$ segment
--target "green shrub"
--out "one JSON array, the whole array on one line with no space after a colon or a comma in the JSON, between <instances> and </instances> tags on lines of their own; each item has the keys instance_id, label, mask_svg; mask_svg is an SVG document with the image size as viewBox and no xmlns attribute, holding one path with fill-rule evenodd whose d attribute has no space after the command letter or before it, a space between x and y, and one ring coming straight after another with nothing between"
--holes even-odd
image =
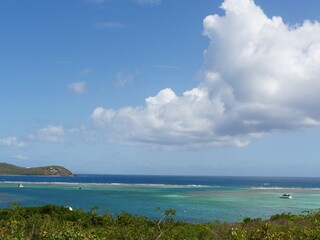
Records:
<instances>
[{"instance_id":1,"label":"green shrub","mask_svg":"<svg viewBox=\"0 0 320 240\"><path fill-rule=\"evenodd\" d=\"M170 240L168 239L177 240L181 239L194 240L200 239L205 240L209 239L226 240L232 239L236 240L257 239L273 240L320 239L320 211L310 211L297 215L289 213L277 214L267 220L246 218L242 221L237 223L230 223L217 221L210 223L191 223L174 220L175 211L171 209L163 211L162 215L159 213L159 220L150 220L146 217L133 215L125 212L122 212L114 216L106 212L102 215L98 215L95 208L88 212L78 209L71 211L67 208L62 206L48 205L40 207L30 207L26 208L14 204L12 209L0 209L0 239L45 239L49 240L70 239L99 239L148 240L153 239Z\"/></svg>"}]
</instances>

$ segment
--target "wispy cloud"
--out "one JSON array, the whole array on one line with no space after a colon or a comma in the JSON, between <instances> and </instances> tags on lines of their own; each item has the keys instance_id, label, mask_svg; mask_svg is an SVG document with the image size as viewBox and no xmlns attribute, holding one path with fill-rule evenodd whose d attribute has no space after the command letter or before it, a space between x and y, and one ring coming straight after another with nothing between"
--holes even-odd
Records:
<instances>
[{"instance_id":1,"label":"wispy cloud","mask_svg":"<svg viewBox=\"0 0 320 240\"><path fill-rule=\"evenodd\" d=\"M18 148L22 148L26 146L26 142L18 140L16 137L12 136L8 137L2 138L0 140L0 146L11 147Z\"/></svg>"},{"instance_id":2,"label":"wispy cloud","mask_svg":"<svg viewBox=\"0 0 320 240\"><path fill-rule=\"evenodd\" d=\"M46 127L38 130L35 135L31 135L28 137L32 140L37 140L55 143L59 143L64 142L65 138L65 132L63 126L59 125L50 125Z\"/></svg>"},{"instance_id":3,"label":"wispy cloud","mask_svg":"<svg viewBox=\"0 0 320 240\"><path fill-rule=\"evenodd\" d=\"M118 29L126 27L126 25L122 23L118 22L98 22L94 24L94 27L97 29Z\"/></svg>"},{"instance_id":4,"label":"wispy cloud","mask_svg":"<svg viewBox=\"0 0 320 240\"><path fill-rule=\"evenodd\" d=\"M87 142L93 142L97 140L97 133L92 129L86 126L81 126L79 127L68 129L68 133L74 137L77 137L79 139L83 139Z\"/></svg>"},{"instance_id":5,"label":"wispy cloud","mask_svg":"<svg viewBox=\"0 0 320 240\"><path fill-rule=\"evenodd\" d=\"M132 0L138 4L143 5L148 5L152 6L159 5L163 2L160 0Z\"/></svg>"},{"instance_id":6,"label":"wispy cloud","mask_svg":"<svg viewBox=\"0 0 320 240\"><path fill-rule=\"evenodd\" d=\"M27 160L30 158L24 155L16 155L12 157L15 159L20 160Z\"/></svg>"},{"instance_id":7,"label":"wispy cloud","mask_svg":"<svg viewBox=\"0 0 320 240\"><path fill-rule=\"evenodd\" d=\"M119 88L121 88L128 84L128 83L133 81L134 79L134 74L123 72L119 72L116 77L116 79L115 86Z\"/></svg>"},{"instance_id":8,"label":"wispy cloud","mask_svg":"<svg viewBox=\"0 0 320 240\"><path fill-rule=\"evenodd\" d=\"M146 98L144 106L132 107L126 107L119 109L95 108L91 116L94 124L106 130L110 141L121 143L138 144L148 144L152 146L170 147L245 146L258 137L278 131L293 131L320 126L320 116L319 111L320 93L320 23L307 21L300 25L289 26L282 21L281 17L274 17L270 18L264 14L263 10L251 0L225 0L221 7L226 13L225 17L217 14L207 16L204 20L204 33L210 40L209 46L205 53L205 60L203 72L203 80L198 87L185 91L180 97L170 88L162 89L154 96ZM119 77L119 83L126 83L125 77Z\"/></svg>"},{"instance_id":9,"label":"wispy cloud","mask_svg":"<svg viewBox=\"0 0 320 240\"><path fill-rule=\"evenodd\" d=\"M82 69L81 69L78 74L79 76L84 77L82 76L86 76L91 72L91 68L87 67L86 67Z\"/></svg>"},{"instance_id":10,"label":"wispy cloud","mask_svg":"<svg viewBox=\"0 0 320 240\"><path fill-rule=\"evenodd\" d=\"M82 94L86 92L86 82L84 81L80 81L82 82L75 82L68 85L68 88L74 92L78 94Z\"/></svg>"}]
</instances>

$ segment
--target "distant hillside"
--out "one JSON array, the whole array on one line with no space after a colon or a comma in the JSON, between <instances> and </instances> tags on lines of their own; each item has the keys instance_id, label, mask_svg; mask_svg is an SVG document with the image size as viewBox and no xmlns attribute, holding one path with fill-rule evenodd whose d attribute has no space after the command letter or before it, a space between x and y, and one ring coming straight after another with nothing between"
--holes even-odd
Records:
<instances>
[{"instance_id":1,"label":"distant hillside","mask_svg":"<svg viewBox=\"0 0 320 240\"><path fill-rule=\"evenodd\" d=\"M0 163L0 175L36 175L57 176L71 176L75 175L72 172L65 168L60 166L49 166L39 167L29 168L19 167L11 164L5 163Z\"/></svg>"}]
</instances>

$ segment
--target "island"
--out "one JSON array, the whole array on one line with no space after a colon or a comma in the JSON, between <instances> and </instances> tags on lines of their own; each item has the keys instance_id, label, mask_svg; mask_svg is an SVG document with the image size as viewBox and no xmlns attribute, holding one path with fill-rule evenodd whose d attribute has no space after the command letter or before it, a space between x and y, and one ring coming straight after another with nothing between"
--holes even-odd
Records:
<instances>
[{"instance_id":1,"label":"island","mask_svg":"<svg viewBox=\"0 0 320 240\"><path fill-rule=\"evenodd\" d=\"M53 165L53 166L33 167L28 168L24 167L21 167L6 163L0 163L0 175L33 175L54 176L75 176L72 172L65 168L61 166L57 166Z\"/></svg>"}]
</instances>

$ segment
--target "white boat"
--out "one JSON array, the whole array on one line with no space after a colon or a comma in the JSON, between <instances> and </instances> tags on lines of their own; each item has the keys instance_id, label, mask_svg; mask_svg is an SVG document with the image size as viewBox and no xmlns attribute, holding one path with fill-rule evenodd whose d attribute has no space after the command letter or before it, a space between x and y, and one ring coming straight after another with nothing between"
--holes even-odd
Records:
<instances>
[{"instance_id":1,"label":"white boat","mask_svg":"<svg viewBox=\"0 0 320 240\"><path fill-rule=\"evenodd\" d=\"M73 208L69 206L65 206L69 211L73 211Z\"/></svg>"},{"instance_id":2,"label":"white boat","mask_svg":"<svg viewBox=\"0 0 320 240\"><path fill-rule=\"evenodd\" d=\"M22 183L21 182L18 186L18 188L23 188L24 187Z\"/></svg>"},{"instance_id":3,"label":"white boat","mask_svg":"<svg viewBox=\"0 0 320 240\"><path fill-rule=\"evenodd\" d=\"M279 198L288 199L292 199L292 195L285 193Z\"/></svg>"}]
</instances>

